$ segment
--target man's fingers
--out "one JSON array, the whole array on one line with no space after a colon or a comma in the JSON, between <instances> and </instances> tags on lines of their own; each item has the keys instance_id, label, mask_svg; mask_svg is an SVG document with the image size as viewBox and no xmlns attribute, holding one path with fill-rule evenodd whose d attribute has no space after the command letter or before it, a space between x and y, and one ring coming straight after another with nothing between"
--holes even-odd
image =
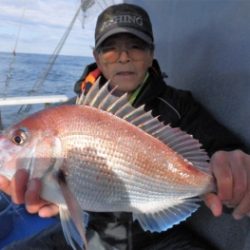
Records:
<instances>
[{"instance_id":1,"label":"man's fingers","mask_svg":"<svg viewBox=\"0 0 250 250\"><path fill-rule=\"evenodd\" d=\"M42 187L42 184L40 180L35 178L29 181L29 173L23 169L19 169L13 177L11 181L4 177L0 175L0 190L10 195L14 203L19 204L25 203L26 208L29 213L38 213L42 217L49 217L57 215L59 210L57 205L48 202L41 199L40 195Z\"/></svg>"},{"instance_id":2,"label":"man's fingers","mask_svg":"<svg viewBox=\"0 0 250 250\"><path fill-rule=\"evenodd\" d=\"M247 191L248 187L248 180L249 182L248 174L245 168L240 167L241 165L235 163L234 165L232 162L231 167L234 178L233 187L233 196L231 201L231 205L234 207L238 205L244 197Z\"/></svg>"},{"instance_id":3,"label":"man's fingers","mask_svg":"<svg viewBox=\"0 0 250 250\"><path fill-rule=\"evenodd\" d=\"M221 215L222 213L222 211L223 207L221 202L219 198L216 194L210 193L205 195L204 194L203 200L204 198L204 201L208 208L212 211L213 215L217 217Z\"/></svg>"},{"instance_id":4,"label":"man's fingers","mask_svg":"<svg viewBox=\"0 0 250 250\"><path fill-rule=\"evenodd\" d=\"M249 214L250 208L250 186L248 186L247 191L243 194L245 194L243 198L240 202L236 207L234 210L233 215L235 219L240 219L246 215L247 214ZM250 180L250 172L248 168L248 180Z\"/></svg>"},{"instance_id":5,"label":"man's fingers","mask_svg":"<svg viewBox=\"0 0 250 250\"><path fill-rule=\"evenodd\" d=\"M32 179L28 184L27 189L25 195L25 202L26 208L29 213L37 213L42 206L47 203L45 201L41 200L40 195L41 190L42 186L41 182L37 179Z\"/></svg>"},{"instance_id":6,"label":"man's fingers","mask_svg":"<svg viewBox=\"0 0 250 250\"><path fill-rule=\"evenodd\" d=\"M12 179L10 186L11 186L11 193L12 201L17 204L21 204L24 203L25 192L27 187L27 183L29 178L29 175L27 171L23 169L19 169L21 170L18 170Z\"/></svg>"},{"instance_id":7,"label":"man's fingers","mask_svg":"<svg viewBox=\"0 0 250 250\"><path fill-rule=\"evenodd\" d=\"M10 181L6 178L4 176L0 176L0 190L4 192L5 192L5 193L10 195L11 194Z\"/></svg>"},{"instance_id":8,"label":"man's fingers","mask_svg":"<svg viewBox=\"0 0 250 250\"><path fill-rule=\"evenodd\" d=\"M41 208L40 209L38 214L40 215L38 216L45 218L57 215L59 210L57 205L53 204L50 204L46 205Z\"/></svg>"},{"instance_id":9,"label":"man's fingers","mask_svg":"<svg viewBox=\"0 0 250 250\"><path fill-rule=\"evenodd\" d=\"M211 167L214 175L216 179L217 189L218 195L222 201L227 201L232 199L233 193L232 187L233 185L233 177L229 162L228 163L227 152L223 152L219 151L221 152L217 152L212 156L211 161Z\"/></svg>"}]
</instances>

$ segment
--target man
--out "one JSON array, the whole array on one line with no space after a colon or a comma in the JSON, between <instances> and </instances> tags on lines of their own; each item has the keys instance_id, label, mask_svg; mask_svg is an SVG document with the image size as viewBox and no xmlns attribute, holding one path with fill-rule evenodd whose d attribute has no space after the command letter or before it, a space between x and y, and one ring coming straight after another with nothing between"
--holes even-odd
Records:
<instances>
[{"instance_id":1,"label":"man","mask_svg":"<svg viewBox=\"0 0 250 250\"><path fill-rule=\"evenodd\" d=\"M200 104L195 101L189 92L178 90L165 84L158 64L154 57L154 38L151 23L147 13L138 6L127 4L120 4L108 8L98 17L95 33L95 42L94 57L97 62L88 66L80 80L76 83L75 90L78 94L85 93L97 78L101 76L100 85L110 79L110 87L118 86L114 94L120 95L128 91L130 103L136 107L146 103L145 110L153 109L153 116L159 116L160 120L175 127L179 127L191 134L200 141L211 157L210 165L214 175L218 189L216 194L212 193L208 194L204 197L205 204L210 208L214 216L221 216L223 205L233 208L232 216L237 219L247 216L250 212L250 156L243 152L243 146L239 140L224 127L216 122L213 118ZM88 237L92 245L97 244L96 249L136 249L191 249L212 249L206 243L189 235L183 224L175 227L167 233L151 234L143 232L137 223L132 223L131 215L122 213L116 214L91 213ZM41 182L36 179L28 180L29 176L24 170L19 170L10 183L2 177L0 181L0 189L11 195L13 201L17 203L25 202L27 210L31 213L37 213L43 217L53 216L58 213L58 208L54 205L40 199ZM184 246L180 247L177 242L181 239Z\"/></svg>"}]
</instances>

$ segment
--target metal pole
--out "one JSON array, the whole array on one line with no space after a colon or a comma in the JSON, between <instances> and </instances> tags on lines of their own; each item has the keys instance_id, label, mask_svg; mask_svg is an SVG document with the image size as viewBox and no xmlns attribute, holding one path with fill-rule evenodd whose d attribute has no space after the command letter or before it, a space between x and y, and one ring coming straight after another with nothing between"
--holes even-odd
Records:
<instances>
[{"instance_id":1,"label":"metal pole","mask_svg":"<svg viewBox=\"0 0 250 250\"><path fill-rule=\"evenodd\" d=\"M3 130L3 125L2 121L1 110L0 111L0 130Z\"/></svg>"}]
</instances>

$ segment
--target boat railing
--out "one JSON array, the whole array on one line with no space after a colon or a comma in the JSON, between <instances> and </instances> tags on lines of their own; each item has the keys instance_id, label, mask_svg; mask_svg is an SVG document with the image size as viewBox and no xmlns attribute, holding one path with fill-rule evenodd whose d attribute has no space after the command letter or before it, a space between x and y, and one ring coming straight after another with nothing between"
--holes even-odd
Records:
<instances>
[{"instance_id":1,"label":"boat railing","mask_svg":"<svg viewBox=\"0 0 250 250\"><path fill-rule=\"evenodd\" d=\"M68 96L64 95L41 95L39 96L29 96L11 97L1 97L0 100L0 107L3 106L22 105L41 104L46 104L66 102L69 101L70 98Z\"/></svg>"},{"instance_id":2,"label":"boat railing","mask_svg":"<svg viewBox=\"0 0 250 250\"><path fill-rule=\"evenodd\" d=\"M27 105L42 104L46 107L52 104L59 103L63 103L69 101L71 98L65 95L41 95L39 96L29 96L9 97L1 97L0 100L0 108L4 106L20 106ZM3 125L1 114L1 109L0 112L0 130L2 130L4 126Z\"/></svg>"}]
</instances>

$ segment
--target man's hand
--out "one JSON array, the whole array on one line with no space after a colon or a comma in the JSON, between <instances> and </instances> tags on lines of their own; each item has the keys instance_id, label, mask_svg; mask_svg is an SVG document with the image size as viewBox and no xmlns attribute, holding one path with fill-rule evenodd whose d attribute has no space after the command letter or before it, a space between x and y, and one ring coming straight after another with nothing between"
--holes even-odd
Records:
<instances>
[{"instance_id":1,"label":"man's hand","mask_svg":"<svg viewBox=\"0 0 250 250\"><path fill-rule=\"evenodd\" d=\"M13 202L17 204L21 204L25 203L26 208L29 213L38 213L42 217L50 217L56 215L58 212L58 207L54 204L47 202L40 198L41 187L42 187L40 179L31 179L29 182L29 175L26 170L20 169L15 174L11 181L9 181L4 177L0 175L0 189L11 196Z\"/></svg>"},{"instance_id":2,"label":"man's hand","mask_svg":"<svg viewBox=\"0 0 250 250\"><path fill-rule=\"evenodd\" d=\"M207 206L211 209L212 213L216 216L220 216L222 213L222 206L224 205L230 208L234 208L233 215L235 219L240 219L247 215L250 215L250 155L245 153L240 150L230 151L231 152L220 151L216 152L212 157L210 163L214 177L215 177L217 189L217 194L210 193L204 196L204 200Z\"/></svg>"}]
</instances>

